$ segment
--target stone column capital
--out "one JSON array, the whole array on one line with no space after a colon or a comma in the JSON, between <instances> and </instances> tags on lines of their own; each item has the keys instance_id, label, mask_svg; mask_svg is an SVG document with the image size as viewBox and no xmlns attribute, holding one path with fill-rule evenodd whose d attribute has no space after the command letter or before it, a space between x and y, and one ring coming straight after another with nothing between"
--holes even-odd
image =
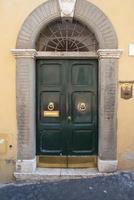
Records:
<instances>
[{"instance_id":1,"label":"stone column capital","mask_svg":"<svg viewBox=\"0 0 134 200\"><path fill-rule=\"evenodd\" d=\"M123 50L124 49L99 49L97 52L100 59L109 59L107 58L119 59L122 54Z\"/></svg>"},{"instance_id":2,"label":"stone column capital","mask_svg":"<svg viewBox=\"0 0 134 200\"><path fill-rule=\"evenodd\" d=\"M37 53L38 52L34 49L11 49L12 54L16 57L14 58L35 58L35 57Z\"/></svg>"}]
</instances>

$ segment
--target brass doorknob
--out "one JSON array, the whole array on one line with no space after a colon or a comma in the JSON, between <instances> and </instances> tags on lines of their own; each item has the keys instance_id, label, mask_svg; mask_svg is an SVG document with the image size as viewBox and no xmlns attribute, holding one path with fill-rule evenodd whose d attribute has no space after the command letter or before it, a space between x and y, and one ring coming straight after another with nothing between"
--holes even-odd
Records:
<instances>
[{"instance_id":1,"label":"brass doorknob","mask_svg":"<svg viewBox=\"0 0 134 200\"><path fill-rule=\"evenodd\" d=\"M68 116L68 120L71 121L71 116Z\"/></svg>"}]
</instances>

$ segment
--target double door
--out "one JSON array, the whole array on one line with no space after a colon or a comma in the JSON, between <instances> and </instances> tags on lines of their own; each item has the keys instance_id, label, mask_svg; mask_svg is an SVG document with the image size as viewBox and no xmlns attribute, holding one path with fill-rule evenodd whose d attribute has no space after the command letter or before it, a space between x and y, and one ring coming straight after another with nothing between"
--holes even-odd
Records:
<instances>
[{"instance_id":1,"label":"double door","mask_svg":"<svg viewBox=\"0 0 134 200\"><path fill-rule=\"evenodd\" d=\"M37 60L37 66L36 70L37 78L37 82L36 86L37 91L36 96L37 94L37 138L36 142L37 146L37 155L45 155L70 156L93 155L97 154L97 60L78 60L80 59L72 60L60 60Z\"/></svg>"}]
</instances>

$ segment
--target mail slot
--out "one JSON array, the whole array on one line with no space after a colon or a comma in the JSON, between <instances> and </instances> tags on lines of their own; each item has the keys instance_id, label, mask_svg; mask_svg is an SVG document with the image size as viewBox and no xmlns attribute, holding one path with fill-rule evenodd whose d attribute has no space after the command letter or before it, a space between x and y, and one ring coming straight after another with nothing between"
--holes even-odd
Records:
<instances>
[{"instance_id":1,"label":"mail slot","mask_svg":"<svg viewBox=\"0 0 134 200\"><path fill-rule=\"evenodd\" d=\"M44 111L44 117L59 117L59 111Z\"/></svg>"}]
</instances>

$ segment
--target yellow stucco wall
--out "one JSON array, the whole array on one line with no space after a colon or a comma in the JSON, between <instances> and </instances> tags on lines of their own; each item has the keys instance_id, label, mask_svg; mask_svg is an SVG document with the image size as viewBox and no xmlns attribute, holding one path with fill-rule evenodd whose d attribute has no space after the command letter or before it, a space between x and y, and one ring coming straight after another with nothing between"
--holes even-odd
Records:
<instances>
[{"instance_id":1,"label":"yellow stucco wall","mask_svg":"<svg viewBox=\"0 0 134 200\"><path fill-rule=\"evenodd\" d=\"M134 28L133 24L134 14L133 10L134 2L133 0L124 1L120 0L114 0L110 1L104 0L91 0L90 2L94 3L97 6L106 14L112 23L116 31L120 48L124 50L120 60L119 61L119 74L118 79L121 80L134 80L134 56L132 57L128 56L128 46L130 43L134 43ZM134 110L134 96L133 98L129 100L125 100L120 98L120 91L119 89L118 108L118 129L117 133L118 145L118 153L119 169L134 169L134 114L133 116Z\"/></svg>"},{"instance_id":2,"label":"yellow stucco wall","mask_svg":"<svg viewBox=\"0 0 134 200\"><path fill-rule=\"evenodd\" d=\"M0 0L0 25L1 29L0 34L0 96L0 137L7 137L8 144L6 154L0 154L0 160L1 160L6 159L7 165L9 160L15 160L16 156L16 139L17 135L16 118L16 102L15 69L16 71L15 63L15 59L12 55L10 51L11 48L15 48L16 40L19 31L23 22L33 9L45 1L43 0ZM134 6L134 0L121 1L123 0L114 0L110 1L106 0L89 0L93 3L103 11L108 17L111 21L115 28L118 37L119 43L119 48L124 49L123 54L119 62L119 80L134 80L134 57L128 56L128 43L134 43L134 28L133 24L134 14L133 10ZM134 98L128 100L124 100L120 98L120 91L119 91L118 114L118 147L119 169L134 169L134 106ZM2 161L0 161L0 176L2 173L3 169L5 169L5 163L3 166ZM9 144L13 146L9 149Z\"/></svg>"}]
</instances>

